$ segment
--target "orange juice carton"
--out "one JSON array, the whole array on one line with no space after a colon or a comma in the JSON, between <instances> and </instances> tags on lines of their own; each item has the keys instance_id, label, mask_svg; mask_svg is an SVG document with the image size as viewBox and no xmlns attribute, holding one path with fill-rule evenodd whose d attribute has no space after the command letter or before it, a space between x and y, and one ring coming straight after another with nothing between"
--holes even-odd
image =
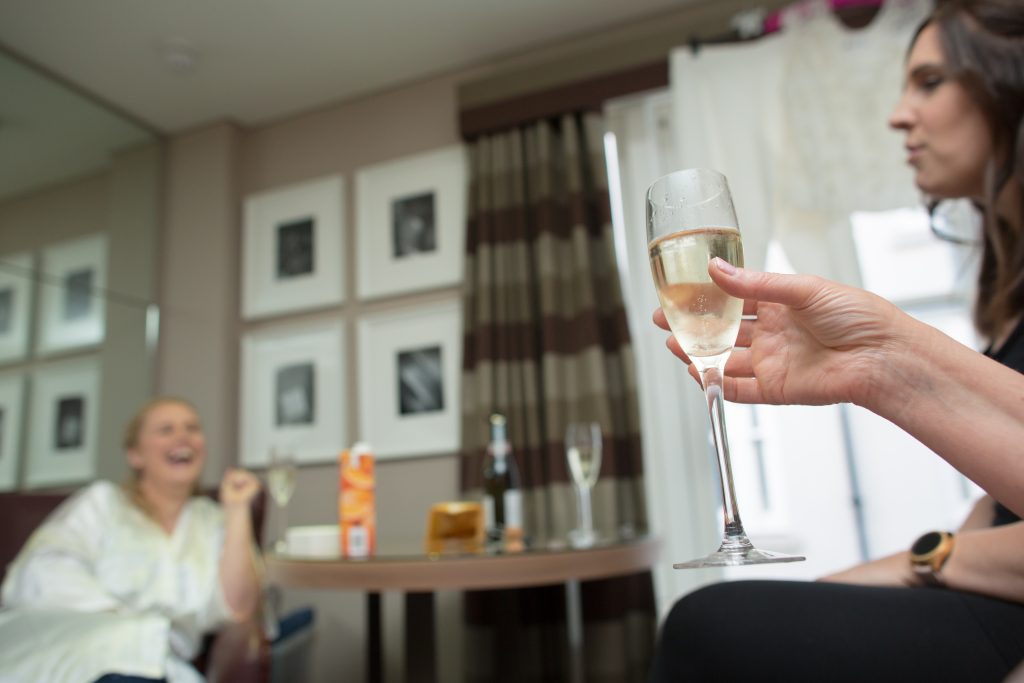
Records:
<instances>
[{"instance_id":1,"label":"orange juice carton","mask_svg":"<svg viewBox=\"0 0 1024 683\"><path fill-rule=\"evenodd\" d=\"M371 447L364 443L357 443L350 448L345 450L340 454L339 471L339 513L340 547L343 557L355 558L372 556L375 552L376 544L376 523L374 459Z\"/></svg>"}]
</instances>

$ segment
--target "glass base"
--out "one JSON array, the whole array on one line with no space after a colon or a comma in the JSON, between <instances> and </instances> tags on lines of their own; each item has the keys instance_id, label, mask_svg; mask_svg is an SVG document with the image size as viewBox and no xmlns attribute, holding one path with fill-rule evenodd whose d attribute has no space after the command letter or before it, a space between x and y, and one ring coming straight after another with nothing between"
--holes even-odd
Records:
<instances>
[{"instance_id":1,"label":"glass base","mask_svg":"<svg viewBox=\"0 0 1024 683\"><path fill-rule=\"evenodd\" d=\"M726 539L717 551L705 557L685 562L673 564L673 568L678 569L713 567L722 567L793 562L807 560L804 556L792 555L771 551L766 551L755 548L745 536Z\"/></svg>"},{"instance_id":2,"label":"glass base","mask_svg":"<svg viewBox=\"0 0 1024 683\"><path fill-rule=\"evenodd\" d=\"M588 531L581 529L574 529L568 533L569 545L574 548L586 548L594 546L597 542L598 538L596 532L592 531Z\"/></svg>"}]
</instances>

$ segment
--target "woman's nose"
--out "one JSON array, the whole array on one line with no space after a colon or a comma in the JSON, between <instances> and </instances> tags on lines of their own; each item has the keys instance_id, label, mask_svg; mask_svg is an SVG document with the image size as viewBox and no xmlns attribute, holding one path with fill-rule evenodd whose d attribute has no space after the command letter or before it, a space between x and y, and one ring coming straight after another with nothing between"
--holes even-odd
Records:
<instances>
[{"instance_id":1,"label":"woman's nose","mask_svg":"<svg viewBox=\"0 0 1024 683\"><path fill-rule=\"evenodd\" d=\"M890 115L888 122L890 127L896 130L906 130L912 125L913 119L913 112L907 101L905 94L899 100Z\"/></svg>"}]
</instances>

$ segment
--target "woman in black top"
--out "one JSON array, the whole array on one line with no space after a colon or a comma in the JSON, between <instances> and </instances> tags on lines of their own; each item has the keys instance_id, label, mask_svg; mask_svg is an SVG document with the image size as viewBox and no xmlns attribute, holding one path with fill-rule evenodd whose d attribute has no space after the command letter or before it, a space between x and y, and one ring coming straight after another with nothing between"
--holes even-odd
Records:
<instances>
[{"instance_id":1,"label":"woman in black top","mask_svg":"<svg viewBox=\"0 0 1024 683\"><path fill-rule=\"evenodd\" d=\"M674 606L663 627L651 675L651 681L919 681L1000 681L1024 658L1024 527L1018 517L986 495L953 538L951 553L942 544L944 562L926 571L913 570L909 550L857 566L814 583L749 581L718 584L687 595ZM934 199L969 197L983 213L982 262L974 314L976 328L992 342L987 356L1024 373L1024 131L1024 4L1019 0L943 0L917 33L907 58L905 89L889 124L903 132L917 187ZM784 395L788 386L767 387L756 353L733 357L728 374L763 385L755 391L735 380L725 387L727 398L750 402L804 402ZM971 476L969 459L944 456ZM716 271L729 272L716 262L708 269L721 287L726 281ZM808 402L830 401L822 388ZM1004 449L1021 450L1024 444L1007 441ZM727 292L742 296L742 287L729 285ZM835 290L820 286L818 294L832 294ZM1021 512L1020 500L1008 501ZM990 484L989 490L1011 490ZM770 387L781 393L768 397Z\"/></svg>"}]
</instances>

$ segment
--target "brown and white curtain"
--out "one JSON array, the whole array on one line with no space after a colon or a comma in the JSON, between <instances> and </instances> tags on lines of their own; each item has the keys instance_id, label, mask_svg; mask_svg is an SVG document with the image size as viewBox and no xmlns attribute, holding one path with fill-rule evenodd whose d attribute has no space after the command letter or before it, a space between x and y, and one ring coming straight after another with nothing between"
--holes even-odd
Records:
<instances>
[{"instance_id":1,"label":"brown and white curtain","mask_svg":"<svg viewBox=\"0 0 1024 683\"><path fill-rule=\"evenodd\" d=\"M604 447L600 477L592 495L595 528L605 536L644 534L647 530L638 408L634 364L615 255L603 146L604 124L598 113L568 115L481 138L472 143L464 305L461 486L467 498L480 496L490 413L506 414L510 440L524 483L524 530L533 545L546 546L561 544L576 523L576 503L564 451L565 426L574 421L597 421L601 425ZM560 681L566 678L565 600L560 586L550 588L468 593L466 599L468 681ZM582 584L587 681L643 681L656 629L651 576L644 574Z\"/></svg>"}]
</instances>

